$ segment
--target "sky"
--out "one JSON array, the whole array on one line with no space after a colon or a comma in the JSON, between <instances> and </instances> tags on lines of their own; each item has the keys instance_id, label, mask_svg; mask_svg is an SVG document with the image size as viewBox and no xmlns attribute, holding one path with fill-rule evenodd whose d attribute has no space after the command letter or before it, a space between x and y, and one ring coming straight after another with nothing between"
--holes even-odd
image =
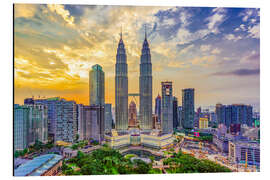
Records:
<instances>
[{"instance_id":1,"label":"sky","mask_svg":"<svg viewBox=\"0 0 270 180\"><path fill-rule=\"evenodd\" d=\"M146 25L148 40L150 45L153 74L153 106L155 97L161 93L161 81L173 81L173 93L178 99L178 105L182 104L182 88L195 88L195 107L204 107L213 106L217 103L229 104L240 103L253 105L255 110L259 112L260 104L260 10L255 8L172 7L144 6L109 6L45 4L41 5L35 4L15 4L14 15L14 99L16 104L23 104L24 97L46 97L59 96L69 100L74 100L78 103L89 105L89 95L88 78L90 67L98 63L102 66L105 73L105 102L114 105L115 99L115 82L114 78L117 46L119 41L121 28L123 33L123 40L126 48L128 68L129 88L129 93L139 93L139 69L141 50L144 37L144 29Z\"/></svg>"}]
</instances>

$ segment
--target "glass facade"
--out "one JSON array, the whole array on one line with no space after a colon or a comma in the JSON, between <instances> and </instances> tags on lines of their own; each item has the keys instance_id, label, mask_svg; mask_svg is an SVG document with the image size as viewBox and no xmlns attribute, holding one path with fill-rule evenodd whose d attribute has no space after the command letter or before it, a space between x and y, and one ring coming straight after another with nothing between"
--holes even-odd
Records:
<instances>
[{"instance_id":1,"label":"glass facade","mask_svg":"<svg viewBox=\"0 0 270 180\"><path fill-rule=\"evenodd\" d=\"M178 101L176 97L173 97L173 128L176 129L177 129L178 125L179 127L178 118Z\"/></svg>"},{"instance_id":2,"label":"glass facade","mask_svg":"<svg viewBox=\"0 0 270 180\"><path fill-rule=\"evenodd\" d=\"M127 76L128 69L127 60L124 42L123 43L122 36L122 32L121 34L121 38L120 38L117 50L116 60L115 69L115 117L116 129L119 131L127 130L128 128L128 74Z\"/></svg>"},{"instance_id":3,"label":"glass facade","mask_svg":"<svg viewBox=\"0 0 270 180\"><path fill-rule=\"evenodd\" d=\"M254 121L253 123L252 115L253 113L252 106L248 105L239 104L227 105L217 104L216 107L216 112L217 122L220 124L224 124L228 127L230 127L231 124L245 124L249 126L249 127L253 126Z\"/></svg>"},{"instance_id":4,"label":"glass facade","mask_svg":"<svg viewBox=\"0 0 270 180\"><path fill-rule=\"evenodd\" d=\"M194 113L195 115L194 108L194 89L192 88L188 89L183 89L182 92L182 124L183 128L191 129L194 128Z\"/></svg>"},{"instance_id":5,"label":"glass facade","mask_svg":"<svg viewBox=\"0 0 270 180\"><path fill-rule=\"evenodd\" d=\"M101 66L97 64L93 66L92 65L92 70L90 70L89 75L89 99L90 97L89 104L92 105L103 105L105 104L105 100L104 98L105 94L104 85L105 81L104 78L104 73Z\"/></svg>"},{"instance_id":6,"label":"glass facade","mask_svg":"<svg viewBox=\"0 0 270 180\"><path fill-rule=\"evenodd\" d=\"M150 50L149 46L146 35L145 37L142 48L141 52L140 71L139 83L140 99L139 115L140 114L139 118L140 120L140 127L144 130L150 131L152 128L152 67Z\"/></svg>"},{"instance_id":7,"label":"glass facade","mask_svg":"<svg viewBox=\"0 0 270 180\"><path fill-rule=\"evenodd\" d=\"M161 83L162 87L162 96L161 119L162 133L164 134L168 134L173 132L173 104L172 87L172 82L163 82Z\"/></svg>"},{"instance_id":8,"label":"glass facade","mask_svg":"<svg viewBox=\"0 0 270 180\"><path fill-rule=\"evenodd\" d=\"M29 108L28 108L25 106L16 105L15 103L14 108L14 150L22 150L26 148L27 148L28 144L27 141L29 117Z\"/></svg>"}]
</instances>

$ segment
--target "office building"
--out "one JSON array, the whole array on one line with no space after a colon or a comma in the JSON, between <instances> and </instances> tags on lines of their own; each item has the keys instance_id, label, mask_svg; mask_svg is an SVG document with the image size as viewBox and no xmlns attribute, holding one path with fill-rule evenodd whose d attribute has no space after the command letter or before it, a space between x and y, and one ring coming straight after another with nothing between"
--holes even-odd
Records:
<instances>
[{"instance_id":1,"label":"office building","mask_svg":"<svg viewBox=\"0 0 270 180\"><path fill-rule=\"evenodd\" d=\"M115 69L115 125L117 130L120 131L124 131L128 129L128 73L128 69L126 53L125 46L122 37L122 31L121 33L120 39L119 41L117 51Z\"/></svg>"},{"instance_id":2,"label":"office building","mask_svg":"<svg viewBox=\"0 0 270 180\"><path fill-rule=\"evenodd\" d=\"M29 108L28 108L25 106L21 106L17 104L15 104L14 107L14 150L22 150L28 147L28 142L27 140L28 136L29 112Z\"/></svg>"},{"instance_id":3,"label":"office building","mask_svg":"<svg viewBox=\"0 0 270 180\"><path fill-rule=\"evenodd\" d=\"M162 98L161 115L161 119L162 133L165 134L173 133L173 105L172 86L172 82L167 81L161 83L162 89Z\"/></svg>"},{"instance_id":4,"label":"office building","mask_svg":"<svg viewBox=\"0 0 270 180\"><path fill-rule=\"evenodd\" d=\"M93 66L89 73L89 98L90 96L89 104L92 105L104 105L105 103L105 98L104 100L105 92L105 86L104 73L101 66L97 64Z\"/></svg>"},{"instance_id":5,"label":"office building","mask_svg":"<svg viewBox=\"0 0 270 180\"><path fill-rule=\"evenodd\" d=\"M145 38L143 44L142 51L141 49L140 68L139 86L140 100L140 105L139 109L140 117L140 126L143 130L147 131L151 131L152 125L152 70L151 55L149 46L147 38L146 31L145 32Z\"/></svg>"},{"instance_id":6,"label":"office building","mask_svg":"<svg viewBox=\"0 0 270 180\"><path fill-rule=\"evenodd\" d=\"M228 127L230 127L231 124L245 124L249 126L249 127L253 126L252 111L252 106L240 104L227 105L217 104L216 107L217 122L220 124L224 124Z\"/></svg>"},{"instance_id":7,"label":"office building","mask_svg":"<svg viewBox=\"0 0 270 180\"><path fill-rule=\"evenodd\" d=\"M177 129L179 125L178 120L178 99L175 97L173 97L173 129Z\"/></svg>"},{"instance_id":8,"label":"office building","mask_svg":"<svg viewBox=\"0 0 270 180\"><path fill-rule=\"evenodd\" d=\"M231 162L237 163L250 165L254 165L258 167L259 169L260 165L260 145L258 142L254 141L230 141L228 147L228 152L229 150L228 157Z\"/></svg>"},{"instance_id":9,"label":"office building","mask_svg":"<svg viewBox=\"0 0 270 180\"><path fill-rule=\"evenodd\" d=\"M161 97L158 93L158 95L155 100L155 113L157 116L159 124L161 121Z\"/></svg>"},{"instance_id":10,"label":"office building","mask_svg":"<svg viewBox=\"0 0 270 180\"><path fill-rule=\"evenodd\" d=\"M28 133L28 140L27 138L28 144L33 144L38 141L43 143L47 143L48 139L48 110L46 105L40 104L33 104L29 105L25 105L28 109L29 107L29 114Z\"/></svg>"},{"instance_id":11,"label":"office building","mask_svg":"<svg viewBox=\"0 0 270 180\"><path fill-rule=\"evenodd\" d=\"M178 123L180 128L182 128L182 123L181 125L182 119L182 106L178 106Z\"/></svg>"},{"instance_id":12,"label":"office building","mask_svg":"<svg viewBox=\"0 0 270 180\"><path fill-rule=\"evenodd\" d=\"M84 105L80 107L81 114L80 117L80 121L81 126L80 131L80 135L82 140L95 140L100 142L101 141L104 139L105 127L104 106L100 105L97 105L85 106Z\"/></svg>"},{"instance_id":13,"label":"office building","mask_svg":"<svg viewBox=\"0 0 270 180\"><path fill-rule=\"evenodd\" d=\"M200 117L199 120L199 129L207 129L208 127L208 117Z\"/></svg>"},{"instance_id":14,"label":"office building","mask_svg":"<svg viewBox=\"0 0 270 180\"><path fill-rule=\"evenodd\" d=\"M183 89L182 92L182 124L183 128L188 129L193 129L194 127L194 89L192 88L188 88L190 89Z\"/></svg>"},{"instance_id":15,"label":"office building","mask_svg":"<svg viewBox=\"0 0 270 180\"><path fill-rule=\"evenodd\" d=\"M104 126L105 124L104 131L106 132L110 132L112 129L113 120L112 115L112 105L110 104L105 104L105 119Z\"/></svg>"},{"instance_id":16,"label":"office building","mask_svg":"<svg viewBox=\"0 0 270 180\"><path fill-rule=\"evenodd\" d=\"M130 105L129 103L129 111L128 116L129 114L128 118L129 116L129 128L134 128L138 126L137 117L137 112L136 105L134 101L131 101Z\"/></svg>"}]
</instances>

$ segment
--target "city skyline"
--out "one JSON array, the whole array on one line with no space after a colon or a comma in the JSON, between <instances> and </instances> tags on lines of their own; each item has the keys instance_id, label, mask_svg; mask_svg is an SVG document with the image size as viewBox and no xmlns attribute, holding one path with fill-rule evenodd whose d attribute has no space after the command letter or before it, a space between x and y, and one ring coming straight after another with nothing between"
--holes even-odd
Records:
<instances>
[{"instance_id":1,"label":"city skyline","mask_svg":"<svg viewBox=\"0 0 270 180\"><path fill-rule=\"evenodd\" d=\"M16 4L14 20L15 60L15 103L22 104L25 97L38 96L60 96L64 98L88 105L88 75L89 71L94 64L100 64L105 72L105 102L114 105L115 93L114 69L117 44L119 40L119 36L121 25L127 56L129 82L128 87L129 93L139 93L139 70L140 52L144 37L144 25L147 29L153 67L153 93L152 98L153 102L156 96L161 93L160 83L165 80L173 81L173 96L176 96L181 104L181 90L187 88L195 88L195 106L201 106L214 105L219 102L223 104L243 103L252 105L259 111L259 24L259 9L221 8L138 7L124 6L87 6L65 5L32 5ZM99 27L93 29L94 25Z\"/></svg>"}]
</instances>

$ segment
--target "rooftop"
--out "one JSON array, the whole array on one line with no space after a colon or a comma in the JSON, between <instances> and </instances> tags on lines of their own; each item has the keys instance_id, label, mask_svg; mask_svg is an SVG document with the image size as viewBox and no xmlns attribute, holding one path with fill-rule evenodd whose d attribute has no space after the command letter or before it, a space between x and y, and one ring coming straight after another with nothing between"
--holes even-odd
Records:
<instances>
[{"instance_id":1,"label":"rooftop","mask_svg":"<svg viewBox=\"0 0 270 180\"><path fill-rule=\"evenodd\" d=\"M47 154L35 158L18 167L14 172L14 176L39 176L43 174L45 172L52 167L63 158L61 155L51 154Z\"/></svg>"}]
</instances>

